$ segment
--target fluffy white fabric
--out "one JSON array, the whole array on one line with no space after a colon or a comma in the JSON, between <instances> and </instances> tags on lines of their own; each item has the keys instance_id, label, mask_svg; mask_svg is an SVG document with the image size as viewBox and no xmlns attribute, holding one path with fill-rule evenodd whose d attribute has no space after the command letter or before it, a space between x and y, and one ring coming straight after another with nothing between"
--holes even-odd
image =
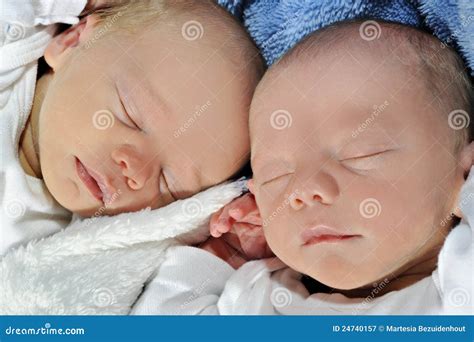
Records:
<instances>
[{"instance_id":1,"label":"fluffy white fabric","mask_svg":"<svg viewBox=\"0 0 474 342\"><path fill-rule=\"evenodd\" d=\"M112 217L102 217L75 221L67 228L47 238L32 242L8 253L0 260L0 314L39 314L43 315L68 314L128 314L146 282L159 266L167 247L181 243L195 243L205 240L208 235L208 224L210 215L241 194L245 186L245 181L238 181L233 183L216 186L185 200L177 201L163 208L123 214Z\"/></svg>"}]
</instances>

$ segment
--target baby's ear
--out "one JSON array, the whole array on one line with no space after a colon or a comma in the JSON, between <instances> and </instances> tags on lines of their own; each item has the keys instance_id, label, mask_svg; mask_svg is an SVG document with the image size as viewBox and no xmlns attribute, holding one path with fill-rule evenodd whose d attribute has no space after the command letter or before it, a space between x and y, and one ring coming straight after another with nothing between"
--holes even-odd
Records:
<instances>
[{"instance_id":1,"label":"baby's ear","mask_svg":"<svg viewBox=\"0 0 474 342\"><path fill-rule=\"evenodd\" d=\"M463 147L463 148L460 154L460 165L462 168L464 172L464 177L466 180L468 176L472 166L474 165L474 141Z\"/></svg>"},{"instance_id":2,"label":"baby's ear","mask_svg":"<svg viewBox=\"0 0 474 342\"><path fill-rule=\"evenodd\" d=\"M463 174L463 178L460 182L460 184L457 190L458 196L456 202L456 206L453 211L454 215L460 218L462 217L462 213L458 204L459 202L459 197L461 190L461 188L468 176L472 166L474 165L474 142L472 142L465 146L464 146L460 153L459 167L460 167Z\"/></svg>"},{"instance_id":3,"label":"baby's ear","mask_svg":"<svg viewBox=\"0 0 474 342\"><path fill-rule=\"evenodd\" d=\"M251 180L248 180L247 184L248 190L249 188L250 193L255 194L254 191L254 183L253 179L249 179Z\"/></svg>"},{"instance_id":4,"label":"baby's ear","mask_svg":"<svg viewBox=\"0 0 474 342\"><path fill-rule=\"evenodd\" d=\"M88 38L92 33L98 21L98 17L95 15L90 15L85 17L78 23L72 26L66 30L55 36L53 38L46 48L44 56L47 63L55 72L63 63L65 56L73 49L87 41Z\"/></svg>"}]
</instances>

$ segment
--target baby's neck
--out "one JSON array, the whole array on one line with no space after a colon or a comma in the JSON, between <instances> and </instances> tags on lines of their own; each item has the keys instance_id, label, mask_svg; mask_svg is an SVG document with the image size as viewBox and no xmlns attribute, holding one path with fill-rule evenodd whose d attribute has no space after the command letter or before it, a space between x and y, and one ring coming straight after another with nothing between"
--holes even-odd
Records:
<instances>
[{"instance_id":1,"label":"baby's neck","mask_svg":"<svg viewBox=\"0 0 474 342\"><path fill-rule=\"evenodd\" d=\"M395 272L372 284L359 288L351 290L335 290L332 292L337 292L343 294L348 297L353 298L379 297L387 293L404 289L425 278L430 276L437 266L438 256L442 245L440 245L413 261L408 263Z\"/></svg>"},{"instance_id":2,"label":"baby's neck","mask_svg":"<svg viewBox=\"0 0 474 342\"><path fill-rule=\"evenodd\" d=\"M20 138L19 147L19 157L21 165L26 174L38 178L42 178L39 149L38 140L38 121L41 108L48 85L51 79L51 74L44 74L37 82L32 108L25 127Z\"/></svg>"}]
</instances>

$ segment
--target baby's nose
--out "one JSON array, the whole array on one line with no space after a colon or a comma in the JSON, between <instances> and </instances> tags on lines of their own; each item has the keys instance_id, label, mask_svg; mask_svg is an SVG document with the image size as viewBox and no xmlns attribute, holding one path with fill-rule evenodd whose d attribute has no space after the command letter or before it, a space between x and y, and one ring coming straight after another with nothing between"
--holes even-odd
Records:
<instances>
[{"instance_id":1,"label":"baby's nose","mask_svg":"<svg viewBox=\"0 0 474 342\"><path fill-rule=\"evenodd\" d=\"M125 145L114 150L111 155L113 160L120 168L121 173L126 179L127 184L131 190L139 190L143 188L151 176L153 171L152 165L151 161L141 154L132 146Z\"/></svg>"},{"instance_id":2,"label":"baby's nose","mask_svg":"<svg viewBox=\"0 0 474 342\"><path fill-rule=\"evenodd\" d=\"M329 205L333 203L339 194L339 189L337 183L334 178L327 174L323 173L318 173L318 174L299 181L300 186L294 190L292 196L290 196L289 203L290 207L295 210L300 210L306 206L311 207L318 203L326 205Z\"/></svg>"},{"instance_id":3,"label":"baby's nose","mask_svg":"<svg viewBox=\"0 0 474 342\"><path fill-rule=\"evenodd\" d=\"M324 200L320 193L314 193L310 190L303 190L305 191L300 191L291 196L289 200L290 207L295 210L299 210L306 206L310 207L314 206L318 202L322 204L329 204L325 196Z\"/></svg>"}]
</instances>

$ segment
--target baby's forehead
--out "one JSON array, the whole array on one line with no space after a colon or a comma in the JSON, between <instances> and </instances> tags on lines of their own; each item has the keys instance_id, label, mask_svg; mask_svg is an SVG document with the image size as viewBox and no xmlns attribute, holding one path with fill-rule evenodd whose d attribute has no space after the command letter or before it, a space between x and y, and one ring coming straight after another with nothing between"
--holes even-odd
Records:
<instances>
[{"instance_id":1,"label":"baby's forehead","mask_svg":"<svg viewBox=\"0 0 474 342\"><path fill-rule=\"evenodd\" d=\"M319 76L314 77L302 71L299 78L281 78L275 82L265 84L255 96L250 117L250 132L253 143L258 140L274 141L276 138L279 142L308 137L304 142L308 143L311 139L327 141L326 145L343 146L345 141L353 141L374 143L387 140L383 137L396 137L409 125L412 129L422 128L431 131L431 127L426 126L426 121L433 120L434 113L426 103L424 96L420 91L413 91L409 88L397 92L403 81L398 82L396 87L389 88L389 82L395 83L393 71L382 76L380 71L372 81L366 81L364 70L358 70L360 76L349 78L343 75L350 68L346 65L344 67L336 65L332 67L338 72L342 70L342 76L338 77L333 73L326 71L327 78L318 83Z\"/></svg>"},{"instance_id":2,"label":"baby's forehead","mask_svg":"<svg viewBox=\"0 0 474 342\"><path fill-rule=\"evenodd\" d=\"M353 117L354 109L362 108L363 113L360 119L372 117L371 107L382 105L387 99L390 104L388 110L384 111L383 118L400 118L404 120L419 119L414 126L418 126L428 119L446 126L448 114L455 110L469 111L471 86L462 60L452 49L444 45L432 35L413 28L391 23L379 23L380 31L374 40L365 40L360 31L363 22L352 22L340 24L317 32L307 37L268 70L258 87L252 103L250 119L251 136L263 136L258 130L267 126L271 112L284 110L290 113L295 126L295 120L306 119L306 126L317 125L339 107L349 104L347 111L341 113L349 120ZM304 108L303 103L311 103Z\"/></svg>"},{"instance_id":3,"label":"baby's forehead","mask_svg":"<svg viewBox=\"0 0 474 342\"><path fill-rule=\"evenodd\" d=\"M360 120L389 101L392 107L397 107L399 103L409 103L423 97L426 87L425 83L417 77L407 82L410 76L407 72L400 71L397 65L388 60L380 62L376 59L372 60L368 58L357 60L353 54L339 54L336 59L328 55L322 55L310 62L306 61L299 62L295 59L292 65L285 68L274 69L259 86L255 94L251 110L253 115L263 110L284 109L293 111L297 117L299 112L313 112L315 118L320 120L327 116L336 116L341 117L345 115L355 116L360 113ZM413 97L415 90L418 97Z\"/></svg>"},{"instance_id":4,"label":"baby's forehead","mask_svg":"<svg viewBox=\"0 0 474 342\"><path fill-rule=\"evenodd\" d=\"M430 54L439 53L439 41L411 28L388 27L382 26L381 37L376 42L364 40L360 34L358 24L351 23L340 27L326 30L308 37L268 70L258 88L255 95L252 110L257 109L261 103L268 103L283 98L292 101L300 101L306 97L315 97L324 102L332 95L336 96L340 104L358 97L362 100L366 97L368 101L365 107L375 106L394 96L400 102L407 102L414 92L427 99L431 90L428 86L437 76L432 74L430 66L434 62L429 60ZM424 36L414 43L409 40L409 34ZM404 93L400 90L411 90ZM293 92L293 97L287 96Z\"/></svg>"}]
</instances>

